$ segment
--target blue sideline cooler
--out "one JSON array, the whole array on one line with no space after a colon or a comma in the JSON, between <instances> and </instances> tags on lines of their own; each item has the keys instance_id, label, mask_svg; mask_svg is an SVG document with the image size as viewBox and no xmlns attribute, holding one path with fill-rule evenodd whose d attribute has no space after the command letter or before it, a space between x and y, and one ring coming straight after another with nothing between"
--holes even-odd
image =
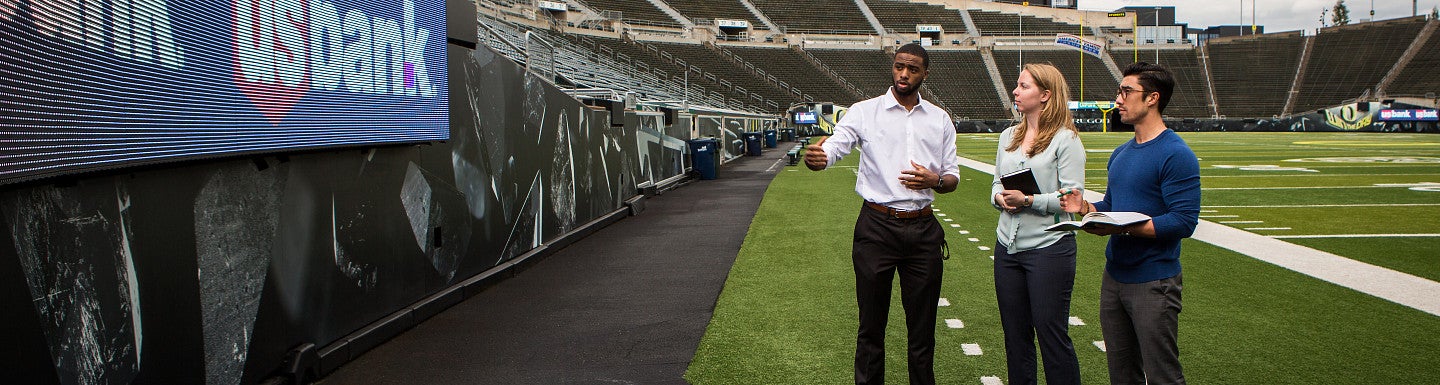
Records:
<instances>
[{"instance_id":1,"label":"blue sideline cooler","mask_svg":"<svg viewBox=\"0 0 1440 385\"><path fill-rule=\"evenodd\" d=\"M768 129L764 131L765 148L777 148L778 133L776 129Z\"/></svg>"}]
</instances>

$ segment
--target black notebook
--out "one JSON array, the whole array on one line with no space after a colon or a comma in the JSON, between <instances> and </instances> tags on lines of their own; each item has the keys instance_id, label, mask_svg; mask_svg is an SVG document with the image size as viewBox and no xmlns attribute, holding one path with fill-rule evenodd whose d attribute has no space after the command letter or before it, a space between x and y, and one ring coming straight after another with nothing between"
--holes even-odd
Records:
<instances>
[{"instance_id":1,"label":"black notebook","mask_svg":"<svg viewBox=\"0 0 1440 385\"><path fill-rule=\"evenodd\" d=\"M999 178L1005 190L1018 190L1027 195L1033 195L1042 193L1032 173L1030 168L1026 168L1002 176Z\"/></svg>"}]
</instances>

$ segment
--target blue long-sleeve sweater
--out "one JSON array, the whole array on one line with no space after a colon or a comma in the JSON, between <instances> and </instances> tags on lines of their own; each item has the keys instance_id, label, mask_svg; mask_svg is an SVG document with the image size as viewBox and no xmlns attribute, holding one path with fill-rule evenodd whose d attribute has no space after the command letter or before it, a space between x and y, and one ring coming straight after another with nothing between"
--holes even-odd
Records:
<instances>
[{"instance_id":1,"label":"blue long-sleeve sweater","mask_svg":"<svg viewBox=\"0 0 1440 385\"><path fill-rule=\"evenodd\" d=\"M1142 144L1137 144L1133 139L1116 148L1109 159L1107 188L1104 199L1094 204L1097 211L1126 211L1139 212L1151 216L1155 231L1155 239L1129 236L1111 236L1106 251L1106 270L1114 280L1124 283L1142 283L1176 276L1181 273L1180 255L1182 239L1192 235L1197 224L1201 200L1200 177L1198 159L1184 141L1172 131L1167 129L1155 138Z\"/></svg>"}]
</instances>

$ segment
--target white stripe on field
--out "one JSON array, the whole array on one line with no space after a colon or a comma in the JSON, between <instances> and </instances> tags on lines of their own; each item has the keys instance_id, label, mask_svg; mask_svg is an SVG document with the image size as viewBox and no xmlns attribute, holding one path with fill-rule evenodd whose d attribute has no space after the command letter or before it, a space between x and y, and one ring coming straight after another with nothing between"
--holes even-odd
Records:
<instances>
[{"instance_id":1,"label":"white stripe on field","mask_svg":"<svg viewBox=\"0 0 1440 385\"><path fill-rule=\"evenodd\" d=\"M959 233L963 235L965 234L969 234L970 232L965 230L961 230Z\"/></svg>"},{"instance_id":2,"label":"white stripe on field","mask_svg":"<svg viewBox=\"0 0 1440 385\"><path fill-rule=\"evenodd\" d=\"M1260 175L1202 175L1202 178L1253 178L1262 177L1266 178L1289 177L1336 177L1359 176L1369 177L1372 176L1405 176L1428 175L1440 175L1440 174L1430 173L1402 174L1339 174L1308 173L1304 174L1282 174ZM1310 166L1310 168L1325 168L1325 166Z\"/></svg>"},{"instance_id":3,"label":"white stripe on field","mask_svg":"<svg viewBox=\"0 0 1440 385\"><path fill-rule=\"evenodd\" d=\"M1200 218L1234 218L1238 217L1238 215L1199 215Z\"/></svg>"},{"instance_id":4,"label":"white stripe on field","mask_svg":"<svg viewBox=\"0 0 1440 385\"><path fill-rule=\"evenodd\" d=\"M948 299L941 297L943 298L939 298L938 302L938 306L942 307L949 306L950 306L950 301L949 303Z\"/></svg>"},{"instance_id":5,"label":"white stripe on field","mask_svg":"<svg viewBox=\"0 0 1440 385\"><path fill-rule=\"evenodd\" d=\"M1202 213L1213 213L1218 211L1216 210L1205 210L1203 209L1199 211ZM1209 207L1208 205L1207 207Z\"/></svg>"},{"instance_id":6,"label":"white stripe on field","mask_svg":"<svg viewBox=\"0 0 1440 385\"><path fill-rule=\"evenodd\" d=\"M968 238L968 241L973 242L979 242L979 239L977 238Z\"/></svg>"},{"instance_id":7,"label":"white stripe on field","mask_svg":"<svg viewBox=\"0 0 1440 385\"><path fill-rule=\"evenodd\" d=\"M962 349L965 355L974 356L982 355L983 353L979 345L977 344L962 344Z\"/></svg>"},{"instance_id":8,"label":"white stripe on field","mask_svg":"<svg viewBox=\"0 0 1440 385\"><path fill-rule=\"evenodd\" d=\"M939 217L944 217L948 215L941 213L940 213L936 213L935 215Z\"/></svg>"},{"instance_id":9,"label":"white stripe on field","mask_svg":"<svg viewBox=\"0 0 1440 385\"><path fill-rule=\"evenodd\" d=\"M1319 235L1278 235L1270 236L1270 238L1372 238L1395 237L1440 237L1440 234L1430 234L1420 233L1418 234L1341 234Z\"/></svg>"},{"instance_id":10,"label":"white stripe on field","mask_svg":"<svg viewBox=\"0 0 1440 385\"><path fill-rule=\"evenodd\" d=\"M964 328L964 324L961 320L957 319L946 319L945 322L948 327L953 329Z\"/></svg>"},{"instance_id":11,"label":"white stripe on field","mask_svg":"<svg viewBox=\"0 0 1440 385\"><path fill-rule=\"evenodd\" d=\"M1268 187L1236 187L1214 188L1204 188L1204 190L1216 191L1223 190L1278 190L1301 189L1350 189L1373 188L1401 188L1420 187L1412 184L1404 184L1406 185L1388 186L1302 186Z\"/></svg>"},{"instance_id":12,"label":"white stripe on field","mask_svg":"<svg viewBox=\"0 0 1440 385\"><path fill-rule=\"evenodd\" d=\"M1384 207L1407 206L1440 206L1440 203L1424 204L1426 203L1412 203L1408 204L1326 204L1304 205L1239 205L1217 206L1207 205L1203 207L1226 208L1317 208L1340 207Z\"/></svg>"},{"instance_id":13,"label":"white stripe on field","mask_svg":"<svg viewBox=\"0 0 1440 385\"><path fill-rule=\"evenodd\" d=\"M950 224L951 227L956 228L960 227L960 225L958 224L952 224L954 223Z\"/></svg>"},{"instance_id":14,"label":"white stripe on field","mask_svg":"<svg viewBox=\"0 0 1440 385\"><path fill-rule=\"evenodd\" d=\"M978 249L984 251L992 250L989 247L983 246L979 246ZM993 254L991 257L992 257L993 260Z\"/></svg>"},{"instance_id":15,"label":"white stripe on field","mask_svg":"<svg viewBox=\"0 0 1440 385\"><path fill-rule=\"evenodd\" d=\"M1085 324L1081 318L1072 316L1070 317L1069 318L1069 324L1073 326L1084 326Z\"/></svg>"},{"instance_id":16,"label":"white stripe on field","mask_svg":"<svg viewBox=\"0 0 1440 385\"><path fill-rule=\"evenodd\" d=\"M1105 352L1106 350L1105 342L1103 341L1095 341L1094 340L1093 345L1097 347L1100 351Z\"/></svg>"},{"instance_id":17,"label":"white stripe on field","mask_svg":"<svg viewBox=\"0 0 1440 385\"><path fill-rule=\"evenodd\" d=\"M1244 228L1244 230L1290 230L1293 228L1287 227L1246 227L1248 228Z\"/></svg>"},{"instance_id":18,"label":"white stripe on field","mask_svg":"<svg viewBox=\"0 0 1440 385\"><path fill-rule=\"evenodd\" d=\"M1005 385L1000 378L995 376L986 376L980 378L982 385Z\"/></svg>"},{"instance_id":19,"label":"white stripe on field","mask_svg":"<svg viewBox=\"0 0 1440 385\"><path fill-rule=\"evenodd\" d=\"M1224 224L1254 224L1263 223L1263 221L1255 221L1251 220L1253 221L1219 221L1219 223Z\"/></svg>"},{"instance_id":20,"label":"white stripe on field","mask_svg":"<svg viewBox=\"0 0 1440 385\"><path fill-rule=\"evenodd\" d=\"M781 159L777 159L775 163L771 166L767 168L765 172L773 172L785 162L787 160L784 158L779 158Z\"/></svg>"},{"instance_id":21,"label":"white stripe on field","mask_svg":"<svg viewBox=\"0 0 1440 385\"><path fill-rule=\"evenodd\" d=\"M1234 251L1294 271L1435 315L1440 316L1440 282L1354 260L1330 253L1286 242L1282 240L1202 220L1198 224L1193 235L1194 239Z\"/></svg>"},{"instance_id":22,"label":"white stripe on field","mask_svg":"<svg viewBox=\"0 0 1440 385\"><path fill-rule=\"evenodd\" d=\"M1326 252L1286 242L1275 237L1261 235L1200 219L1192 238L1224 248L1294 271L1428 313L1440 316L1440 282L1357 261ZM970 159L961 157L960 165L993 175L994 166ZM1091 190L1085 190L1084 199L1095 201L1104 198L1101 193ZM1342 188L1374 188L1377 186L1352 186ZM1335 187L1312 187L1330 189Z\"/></svg>"},{"instance_id":23,"label":"white stripe on field","mask_svg":"<svg viewBox=\"0 0 1440 385\"><path fill-rule=\"evenodd\" d=\"M953 219L947 218L943 218L943 221L948 222L953 222Z\"/></svg>"}]
</instances>

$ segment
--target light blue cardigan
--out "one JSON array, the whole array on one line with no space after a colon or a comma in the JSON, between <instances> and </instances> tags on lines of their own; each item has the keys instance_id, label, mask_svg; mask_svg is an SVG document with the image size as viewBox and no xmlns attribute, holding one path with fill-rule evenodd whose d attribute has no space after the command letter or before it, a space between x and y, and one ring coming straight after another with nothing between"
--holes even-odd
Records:
<instances>
[{"instance_id":1,"label":"light blue cardigan","mask_svg":"<svg viewBox=\"0 0 1440 385\"><path fill-rule=\"evenodd\" d=\"M1044 228L1061 221L1068 220L1070 216L1061 209L1056 192L1063 188L1084 188L1086 152L1077 134L1067 129L1060 129L1046 148L1034 156L1026 157L1024 147L1010 152L1005 151L1017 127L1009 127L1000 135L997 150L994 176L989 200L996 209L1001 209L994 201L994 196L1003 190L999 176L1030 167L1042 192L1034 196L1032 205L1014 214L1001 210L996 230L997 240L1006 247L1010 254L1041 248L1054 244L1063 236L1074 232L1056 231L1044 231Z\"/></svg>"}]
</instances>

